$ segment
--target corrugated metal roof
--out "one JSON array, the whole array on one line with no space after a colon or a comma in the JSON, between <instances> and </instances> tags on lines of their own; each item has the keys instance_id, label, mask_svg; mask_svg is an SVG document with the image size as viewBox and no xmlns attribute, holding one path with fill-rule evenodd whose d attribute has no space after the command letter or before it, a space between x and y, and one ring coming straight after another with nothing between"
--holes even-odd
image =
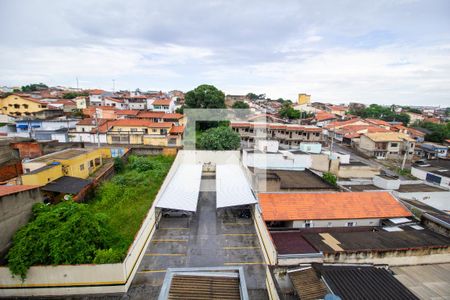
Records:
<instances>
[{"instance_id":1,"label":"corrugated metal roof","mask_svg":"<svg viewBox=\"0 0 450 300\"><path fill-rule=\"evenodd\" d=\"M169 184L164 191L156 206L160 208L174 209L195 212L197 209L197 205L200 188L201 177L202 173L202 164L181 164L176 171Z\"/></svg>"},{"instance_id":2,"label":"corrugated metal roof","mask_svg":"<svg viewBox=\"0 0 450 300\"><path fill-rule=\"evenodd\" d=\"M216 165L216 180L217 208L236 206L252 204L258 203L245 176L242 169L239 165L227 164Z\"/></svg>"}]
</instances>

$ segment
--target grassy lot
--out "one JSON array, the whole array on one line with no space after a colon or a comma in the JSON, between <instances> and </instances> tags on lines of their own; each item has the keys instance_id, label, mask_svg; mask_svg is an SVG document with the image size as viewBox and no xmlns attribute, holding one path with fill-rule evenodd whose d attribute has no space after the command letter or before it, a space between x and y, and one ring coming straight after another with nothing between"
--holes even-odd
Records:
<instances>
[{"instance_id":1,"label":"grassy lot","mask_svg":"<svg viewBox=\"0 0 450 300\"><path fill-rule=\"evenodd\" d=\"M110 180L103 183L98 189L94 198L88 203L89 208L95 213L102 213L108 216L108 222L114 231L118 233L123 243L121 246L126 251L133 240L144 218L152 204L165 177L170 168L174 158L165 156L150 156L146 157L130 156L129 162L125 167L123 171L116 175Z\"/></svg>"},{"instance_id":2,"label":"grassy lot","mask_svg":"<svg viewBox=\"0 0 450 300\"><path fill-rule=\"evenodd\" d=\"M6 257L9 268L14 275L19 275L24 279L30 266L37 265L77 264L94 263L116 263L122 261L142 222L152 204L161 185L173 162L174 157L156 156L129 156L127 165L114 163L117 173L112 179L101 184L94 197L87 203L80 204L70 200L52 205L47 205L40 203L33 206L33 213L28 224L17 231L13 238L12 246Z\"/></svg>"}]
</instances>

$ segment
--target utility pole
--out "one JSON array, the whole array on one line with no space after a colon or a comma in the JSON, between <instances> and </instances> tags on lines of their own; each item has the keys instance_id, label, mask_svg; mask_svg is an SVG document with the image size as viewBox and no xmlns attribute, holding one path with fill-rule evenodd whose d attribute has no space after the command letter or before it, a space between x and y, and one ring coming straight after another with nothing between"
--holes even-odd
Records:
<instances>
[{"instance_id":1,"label":"utility pole","mask_svg":"<svg viewBox=\"0 0 450 300\"><path fill-rule=\"evenodd\" d=\"M100 147L99 132L99 128L97 114L98 110L96 107L95 112L95 114L94 114L96 126L97 130L96 129L97 142L98 150ZM100 167L103 164L102 159L102 155L100 155Z\"/></svg>"},{"instance_id":2,"label":"utility pole","mask_svg":"<svg viewBox=\"0 0 450 300\"><path fill-rule=\"evenodd\" d=\"M407 146L408 142L404 142L405 148L405 152L402 163L401 168L401 170L403 170L405 166L407 156L408 152L408 150Z\"/></svg>"},{"instance_id":3,"label":"utility pole","mask_svg":"<svg viewBox=\"0 0 450 300\"><path fill-rule=\"evenodd\" d=\"M78 77L76 77L76 81L77 91L79 90L79 82Z\"/></svg>"},{"instance_id":4,"label":"utility pole","mask_svg":"<svg viewBox=\"0 0 450 300\"><path fill-rule=\"evenodd\" d=\"M113 94L115 91L115 79L112 80L113 84Z\"/></svg>"}]
</instances>

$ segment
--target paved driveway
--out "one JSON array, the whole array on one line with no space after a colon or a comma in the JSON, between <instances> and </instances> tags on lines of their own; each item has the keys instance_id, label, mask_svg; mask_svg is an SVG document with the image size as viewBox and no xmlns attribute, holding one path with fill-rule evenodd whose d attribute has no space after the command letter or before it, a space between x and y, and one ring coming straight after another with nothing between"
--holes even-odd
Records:
<instances>
[{"instance_id":1,"label":"paved driveway","mask_svg":"<svg viewBox=\"0 0 450 300\"><path fill-rule=\"evenodd\" d=\"M165 274L166 269L170 267L201 267L224 266L243 266L250 298L255 299L268 299L265 287L265 272L264 261L254 226L251 219L241 219L237 217L237 211L227 210L216 211L216 192L200 192L197 212L194 216L187 218L162 218L158 228L146 251L137 273L127 294L131 299L154 299L158 296Z\"/></svg>"}]
</instances>

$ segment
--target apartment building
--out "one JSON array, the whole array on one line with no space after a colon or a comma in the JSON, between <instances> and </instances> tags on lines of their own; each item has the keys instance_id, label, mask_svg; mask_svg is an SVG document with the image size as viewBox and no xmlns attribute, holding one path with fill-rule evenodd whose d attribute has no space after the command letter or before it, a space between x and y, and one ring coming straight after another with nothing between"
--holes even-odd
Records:
<instances>
[{"instance_id":1,"label":"apartment building","mask_svg":"<svg viewBox=\"0 0 450 300\"><path fill-rule=\"evenodd\" d=\"M255 143L259 139L275 140L279 142L280 147L287 148L298 148L301 142L323 142L323 138L322 129L315 126L272 123L242 122L231 122L230 126L235 132L239 134L241 138L241 142L248 143L248 145Z\"/></svg>"},{"instance_id":2,"label":"apartment building","mask_svg":"<svg viewBox=\"0 0 450 300\"><path fill-rule=\"evenodd\" d=\"M364 134L360 137L360 141L357 147L360 151L370 156L379 159L397 159L402 157L406 152L407 159L411 159L414 153L415 144L415 140L409 137L408 135L396 132L377 132L373 133L368 133Z\"/></svg>"}]
</instances>

